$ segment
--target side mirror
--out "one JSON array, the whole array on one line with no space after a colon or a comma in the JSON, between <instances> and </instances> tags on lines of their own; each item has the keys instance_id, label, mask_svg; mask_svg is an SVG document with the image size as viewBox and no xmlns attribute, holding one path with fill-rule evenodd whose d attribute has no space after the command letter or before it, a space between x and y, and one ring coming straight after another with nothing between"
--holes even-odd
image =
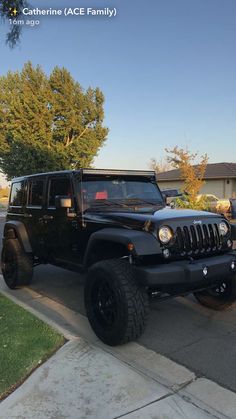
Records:
<instances>
[{"instance_id":1,"label":"side mirror","mask_svg":"<svg viewBox=\"0 0 236 419\"><path fill-rule=\"evenodd\" d=\"M57 209L62 208L63 208L67 209L72 207L72 201L70 197L66 196L59 196L59 195L55 197L55 206Z\"/></svg>"},{"instance_id":2,"label":"side mirror","mask_svg":"<svg viewBox=\"0 0 236 419\"><path fill-rule=\"evenodd\" d=\"M164 200L165 205L167 205L167 195L166 197L165 193L162 192L163 202Z\"/></svg>"}]
</instances>

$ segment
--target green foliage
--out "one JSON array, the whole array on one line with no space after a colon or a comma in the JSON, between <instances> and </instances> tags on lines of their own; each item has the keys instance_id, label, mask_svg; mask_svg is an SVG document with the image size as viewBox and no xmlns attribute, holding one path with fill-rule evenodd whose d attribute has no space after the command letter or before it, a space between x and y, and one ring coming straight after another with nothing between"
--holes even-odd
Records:
<instances>
[{"instance_id":1,"label":"green foliage","mask_svg":"<svg viewBox=\"0 0 236 419\"><path fill-rule=\"evenodd\" d=\"M9 21L7 20L16 18L19 19L24 20L24 15L23 17L22 10L23 8L28 6L28 4L27 0L1 0L0 5L0 18L4 21ZM11 25L6 37L6 43L11 47L9 48L14 48L19 41L22 30L22 25ZM15 8L17 12L16 17L12 12Z\"/></svg>"},{"instance_id":2,"label":"green foliage","mask_svg":"<svg viewBox=\"0 0 236 419\"><path fill-rule=\"evenodd\" d=\"M175 202L175 206L178 208L190 209L195 210L209 211L209 205L206 201L204 197L197 199L194 197L190 195L183 195L183 197L181 198L176 198Z\"/></svg>"},{"instance_id":3,"label":"green foliage","mask_svg":"<svg viewBox=\"0 0 236 419\"><path fill-rule=\"evenodd\" d=\"M199 164L194 164L197 157L198 157L198 153L192 153L187 149L183 149L176 146L172 149L166 149L167 154L168 152L167 161L180 171L180 177L183 182L183 187L181 188L185 195L185 198L182 200L180 199L176 201L177 206L184 208L195 209L202 210L207 209L207 205L203 197L200 199L197 197L201 189L204 184L204 177L207 165L208 159L207 153L201 157Z\"/></svg>"},{"instance_id":4,"label":"green foliage","mask_svg":"<svg viewBox=\"0 0 236 419\"><path fill-rule=\"evenodd\" d=\"M0 333L1 337L0 354L1 363L0 364L0 399L5 396L26 378L31 372L34 369L43 362L59 348L64 342L64 337L60 334L25 310L1 295L0 296Z\"/></svg>"},{"instance_id":5,"label":"green foliage","mask_svg":"<svg viewBox=\"0 0 236 419\"><path fill-rule=\"evenodd\" d=\"M103 109L104 97L101 91L97 88L84 91L78 82L76 82L65 68L55 67L49 78L38 65L35 69L29 61L20 72L9 72L6 76L0 77L0 168L7 176L8 180L14 177L39 172L85 167L89 167L105 140L109 130L103 126L104 113Z\"/></svg>"}]
</instances>

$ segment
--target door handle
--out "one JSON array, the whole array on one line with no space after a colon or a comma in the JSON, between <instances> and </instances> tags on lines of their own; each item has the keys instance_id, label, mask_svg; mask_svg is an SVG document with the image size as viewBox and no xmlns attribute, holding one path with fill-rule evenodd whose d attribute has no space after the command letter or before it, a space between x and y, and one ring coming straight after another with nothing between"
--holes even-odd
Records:
<instances>
[{"instance_id":1,"label":"door handle","mask_svg":"<svg viewBox=\"0 0 236 419\"><path fill-rule=\"evenodd\" d=\"M50 215L44 215L43 217L38 219L39 223L43 223L45 221L46 222L54 219L54 216Z\"/></svg>"},{"instance_id":2,"label":"door handle","mask_svg":"<svg viewBox=\"0 0 236 419\"><path fill-rule=\"evenodd\" d=\"M53 220L54 218L54 216L52 215L45 215L41 218L44 220Z\"/></svg>"}]
</instances>

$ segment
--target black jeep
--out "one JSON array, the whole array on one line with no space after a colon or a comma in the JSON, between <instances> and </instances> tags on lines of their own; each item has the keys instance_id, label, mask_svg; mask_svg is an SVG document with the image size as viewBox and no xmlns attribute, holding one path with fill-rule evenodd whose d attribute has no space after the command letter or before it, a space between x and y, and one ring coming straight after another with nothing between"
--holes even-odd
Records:
<instances>
[{"instance_id":1,"label":"black jeep","mask_svg":"<svg viewBox=\"0 0 236 419\"><path fill-rule=\"evenodd\" d=\"M165 203L156 181L155 173L148 171L135 171L83 169L74 171L67 171L39 174L13 179L6 222L4 230L2 261L3 276L7 285L11 288L29 284L32 278L34 266L43 263L48 263L74 270L87 272L85 284L85 302L88 318L92 327L99 338L109 345L117 345L137 338L143 331L147 319L149 298L164 299L193 292L198 301L212 309L223 309L230 306L236 298L233 277L236 270L236 253L232 251L233 228L224 217L218 214L188 210L176 210L165 207Z\"/></svg>"}]
</instances>

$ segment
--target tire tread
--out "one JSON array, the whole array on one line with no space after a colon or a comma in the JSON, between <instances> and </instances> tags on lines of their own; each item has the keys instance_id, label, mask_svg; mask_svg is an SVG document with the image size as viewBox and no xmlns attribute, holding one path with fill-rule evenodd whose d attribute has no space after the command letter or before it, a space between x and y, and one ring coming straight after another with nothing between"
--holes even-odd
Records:
<instances>
[{"instance_id":1,"label":"tire tread","mask_svg":"<svg viewBox=\"0 0 236 419\"><path fill-rule=\"evenodd\" d=\"M123 344L137 339L143 332L147 321L149 308L148 296L146 290L139 286L135 279L132 267L128 262L120 259L109 259L111 260L100 261L93 265L90 269L89 275L96 275L96 272L102 270L115 276L119 281L119 285L122 290L123 295L125 299L127 310L126 326L123 331L122 336L116 337L109 342L104 342L113 345ZM87 309L87 313L89 313L90 309ZM93 328L93 318L91 322ZM88 314L89 320L91 320L90 316Z\"/></svg>"},{"instance_id":2,"label":"tire tread","mask_svg":"<svg viewBox=\"0 0 236 419\"><path fill-rule=\"evenodd\" d=\"M4 267L2 268L3 274L4 279L9 288L14 289L21 286L28 285L31 283L33 274L33 261L31 256L25 253L20 244L18 239L8 239L5 243L2 252L2 261L4 264L4 252L8 251L12 251L14 253L17 265L16 275L12 282L8 281L4 274Z\"/></svg>"}]
</instances>

